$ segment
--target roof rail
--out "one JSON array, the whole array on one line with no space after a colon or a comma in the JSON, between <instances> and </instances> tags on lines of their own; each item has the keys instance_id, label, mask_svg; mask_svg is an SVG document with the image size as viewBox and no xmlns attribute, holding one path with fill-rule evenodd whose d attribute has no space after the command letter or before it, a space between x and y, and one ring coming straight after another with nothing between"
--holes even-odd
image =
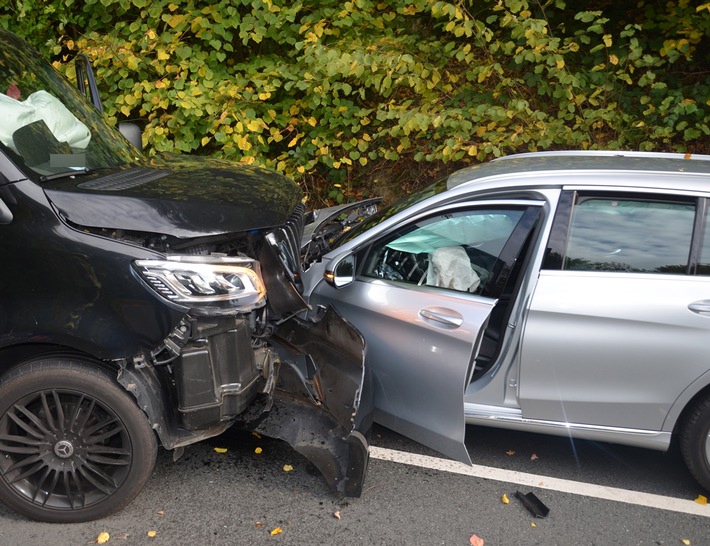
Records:
<instances>
[{"instance_id":1,"label":"roof rail","mask_svg":"<svg viewBox=\"0 0 710 546\"><path fill-rule=\"evenodd\" d=\"M643 158L682 159L690 159L695 160L710 161L710 155L683 153L656 152L612 150L557 150L555 151L550 151L519 153L500 157L493 160L496 161L529 157L583 156L590 157L620 157Z\"/></svg>"}]
</instances>

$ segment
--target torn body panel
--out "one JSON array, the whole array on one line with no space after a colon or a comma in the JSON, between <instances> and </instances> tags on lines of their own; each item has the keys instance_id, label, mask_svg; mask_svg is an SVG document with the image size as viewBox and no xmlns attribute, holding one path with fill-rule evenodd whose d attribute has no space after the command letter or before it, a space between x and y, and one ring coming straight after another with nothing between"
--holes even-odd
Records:
<instances>
[{"instance_id":1,"label":"torn body panel","mask_svg":"<svg viewBox=\"0 0 710 546\"><path fill-rule=\"evenodd\" d=\"M288 442L297 451L306 457L317 467L333 490L349 496L360 496L367 467L369 435L372 423L372 403L369 377L364 366L364 340L357 330L344 320L331 307L318 323L293 318L281 325L271 340L279 356L281 364L275 388L262 403L262 411L255 406L240 417L240 427Z\"/></svg>"}]
</instances>

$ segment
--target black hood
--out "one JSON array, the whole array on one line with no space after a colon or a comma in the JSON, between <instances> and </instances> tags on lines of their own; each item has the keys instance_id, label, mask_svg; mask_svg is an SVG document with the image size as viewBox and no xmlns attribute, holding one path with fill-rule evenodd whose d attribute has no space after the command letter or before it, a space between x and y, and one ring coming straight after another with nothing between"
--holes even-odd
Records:
<instances>
[{"instance_id":1,"label":"black hood","mask_svg":"<svg viewBox=\"0 0 710 546\"><path fill-rule=\"evenodd\" d=\"M164 234L182 238L238 232L274 227L283 224L301 200L301 191L294 182L276 172L237 163L200 157L172 156L169 160L153 161L145 164L45 182L43 187L49 199L71 223L87 227L117 229Z\"/></svg>"}]
</instances>

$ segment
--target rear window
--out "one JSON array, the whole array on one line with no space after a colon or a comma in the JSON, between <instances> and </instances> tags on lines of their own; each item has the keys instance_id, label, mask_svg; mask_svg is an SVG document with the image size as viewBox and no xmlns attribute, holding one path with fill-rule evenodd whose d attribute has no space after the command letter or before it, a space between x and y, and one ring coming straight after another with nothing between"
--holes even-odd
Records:
<instances>
[{"instance_id":1,"label":"rear window","mask_svg":"<svg viewBox=\"0 0 710 546\"><path fill-rule=\"evenodd\" d=\"M563 266L564 270L609 271L683 274L687 272L695 214L695 204L646 200L596 198L585 198L574 206L571 219L570 234Z\"/></svg>"}]
</instances>

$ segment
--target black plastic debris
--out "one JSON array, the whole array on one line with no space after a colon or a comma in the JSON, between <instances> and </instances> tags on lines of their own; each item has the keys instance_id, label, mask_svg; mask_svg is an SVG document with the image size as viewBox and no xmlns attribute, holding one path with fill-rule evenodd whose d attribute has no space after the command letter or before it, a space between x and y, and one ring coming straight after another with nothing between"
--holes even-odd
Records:
<instances>
[{"instance_id":1,"label":"black plastic debris","mask_svg":"<svg viewBox=\"0 0 710 546\"><path fill-rule=\"evenodd\" d=\"M545 518L549 513L549 508L532 492L525 494L517 490L516 496L530 513L537 518Z\"/></svg>"}]
</instances>

